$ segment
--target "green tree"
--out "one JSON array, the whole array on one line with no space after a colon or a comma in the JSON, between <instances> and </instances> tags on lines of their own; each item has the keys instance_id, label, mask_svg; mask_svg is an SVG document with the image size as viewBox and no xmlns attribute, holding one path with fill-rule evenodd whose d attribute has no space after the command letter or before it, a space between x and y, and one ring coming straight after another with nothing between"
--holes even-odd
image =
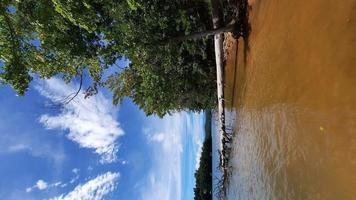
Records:
<instances>
[{"instance_id":1,"label":"green tree","mask_svg":"<svg viewBox=\"0 0 356 200\"><path fill-rule=\"evenodd\" d=\"M10 84L20 95L24 95L34 74L38 74L42 79L60 75L68 82L76 76L81 76L83 70L87 69L93 82L92 89L87 91L96 91L96 86L107 86L113 90L113 101L118 104L125 96L130 97L148 114L155 114L162 116L168 113L181 110L199 110L212 107L214 103L215 89L215 72L212 40L206 36L211 35L212 26L209 5L205 0L187 1L153 0L128 0L124 1L102 0L86 0L78 1L56 0L2 0L0 4L0 56L4 64L0 72L1 83ZM113 75L107 80L103 80L102 75L103 71L114 64L116 60L124 57L131 61L129 67ZM227 31L228 29L217 31Z\"/></svg>"},{"instance_id":2,"label":"green tree","mask_svg":"<svg viewBox=\"0 0 356 200\"><path fill-rule=\"evenodd\" d=\"M24 1L2 1L0 4L0 54L4 64L0 75L2 82L7 83L12 85L19 95L23 95L27 89L28 85L32 78L30 72L38 75L42 78L49 78L59 74L67 81L74 77L79 75L84 68L88 68L92 79L96 82L100 81L100 72L114 62L115 58L112 52L107 50L107 47L101 44L102 38L99 34L89 29L82 28L90 25L83 24L81 21L75 22L71 21L68 16L63 15L68 10L60 10L56 4L50 1L44 0L26 0Z\"/></svg>"}]
</instances>

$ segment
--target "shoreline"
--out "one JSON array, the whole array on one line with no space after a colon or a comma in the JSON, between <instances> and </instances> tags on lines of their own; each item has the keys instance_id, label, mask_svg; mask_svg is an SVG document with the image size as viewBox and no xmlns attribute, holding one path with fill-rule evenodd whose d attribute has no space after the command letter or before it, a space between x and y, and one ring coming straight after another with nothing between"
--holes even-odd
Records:
<instances>
[{"instance_id":1,"label":"shoreline","mask_svg":"<svg viewBox=\"0 0 356 200\"><path fill-rule=\"evenodd\" d=\"M238 61L237 59L239 38L243 38L243 46L244 52L248 50L248 38L250 31L250 26L248 20L248 2L245 0L238 0L234 2L236 7L236 20L238 25L235 32L215 35L214 39L215 47L216 64L217 72L217 91L218 101L217 112L219 141L219 169L221 173L221 177L216 186L218 188L217 195L218 199L223 199L226 195L226 185L228 180L229 172L229 163L230 155L233 133L226 131L225 120L226 115L225 111L227 108L225 102L226 98L225 94L226 86L226 79L225 75L227 66L227 63L229 59L228 48L229 48L228 43L229 37L234 41L236 41L235 64L236 65ZM246 57L244 57L243 61L246 61ZM232 95L234 96L234 92Z\"/></svg>"}]
</instances>

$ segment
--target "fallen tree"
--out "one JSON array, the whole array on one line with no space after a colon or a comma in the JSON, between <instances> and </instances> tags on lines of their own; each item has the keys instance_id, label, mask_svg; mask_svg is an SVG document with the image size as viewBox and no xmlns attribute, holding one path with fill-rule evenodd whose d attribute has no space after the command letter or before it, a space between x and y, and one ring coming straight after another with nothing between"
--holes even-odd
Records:
<instances>
[{"instance_id":1,"label":"fallen tree","mask_svg":"<svg viewBox=\"0 0 356 200\"><path fill-rule=\"evenodd\" d=\"M219 165L222 175L217 186L218 192L217 198L224 199L226 195L226 187L228 176L229 162L228 164L230 154L232 137L231 133L227 133L225 125L225 109L224 86L224 59L225 57L223 47L224 33L216 33L214 36L214 46L216 66L217 95L218 105L217 107L218 111L218 131L220 140L219 146L220 152L219 150L220 161ZM241 0L234 2L236 5L236 19L233 19L234 23L234 29L230 31L235 38L241 37L247 37L249 29L247 20L246 9L247 4L245 0ZM221 1L217 0L211 0L212 10L213 29L219 29L224 26L222 8Z\"/></svg>"},{"instance_id":2,"label":"fallen tree","mask_svg":"<svg viewBox=\"0 0 356 200\"><path fill-rule=\"evenodd\" d=\"M214 34L214 42L215 58L216 64L217 86L218 109L218 120L219 122L218 127L218 131L220 135L221 140L220 145L220 151L221 149L220 158L221 162L220 165L223 173L226 173L226 162L225 154L221 152L225 149L223 140L226 136L225 125L225 114L224 91L224 71L223 40L224 36L222 33ZM212 0L212 16L214 30L220 28L223 23L222 20L222 11L220 1L216 0Z\"/></svg>"}]
</instances>

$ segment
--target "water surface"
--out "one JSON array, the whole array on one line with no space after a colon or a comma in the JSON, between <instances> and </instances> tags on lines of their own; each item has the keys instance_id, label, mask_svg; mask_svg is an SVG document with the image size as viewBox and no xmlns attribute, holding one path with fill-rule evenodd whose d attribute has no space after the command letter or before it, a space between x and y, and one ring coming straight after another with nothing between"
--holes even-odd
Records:
<instances>
[{"instance_id":1,"label":"water surface","mask_svg":"<svg viewBox=\"0 0 356 200\"><path fill-rule=\"evenodd\" d=\"M328 0L295 0L289 1L273 0L249 1L251 8L250 13L251 33L247 43L240 39L237 51L236 41L231 40L226 72L227 85L226 90L228 107L236 111L235 135L231 160L231 175L228 187L228 199L346 199L356 199L356 4L355 0L332 1Z\"/></svg>"}]
</instances>

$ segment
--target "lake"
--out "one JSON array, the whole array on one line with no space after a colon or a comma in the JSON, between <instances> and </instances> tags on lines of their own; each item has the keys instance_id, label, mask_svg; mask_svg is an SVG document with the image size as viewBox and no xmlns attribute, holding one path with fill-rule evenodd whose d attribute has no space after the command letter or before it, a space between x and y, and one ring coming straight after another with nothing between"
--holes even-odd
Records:
<instances>
[{"instance_id":1,"label":"lake","mask_svg":"<svg viewBox=\"0 0 356 200\"><path fill-rule=\"evenodd\" d=\"M289 1L271 0L249 1L251 7L249 13L251 31L248 40L239 39L238 46L236 41L230 38L225 76L226 80L226 103L230 111L235 113L233 118L228 119L234 135L233 149L230 158L231 175L227 187L227 199L263 200L268 199L321 199L325 200L332 199L356 199L356 0L335 1L329 0L295 0Z\"/></svg>"}]
</instances>

